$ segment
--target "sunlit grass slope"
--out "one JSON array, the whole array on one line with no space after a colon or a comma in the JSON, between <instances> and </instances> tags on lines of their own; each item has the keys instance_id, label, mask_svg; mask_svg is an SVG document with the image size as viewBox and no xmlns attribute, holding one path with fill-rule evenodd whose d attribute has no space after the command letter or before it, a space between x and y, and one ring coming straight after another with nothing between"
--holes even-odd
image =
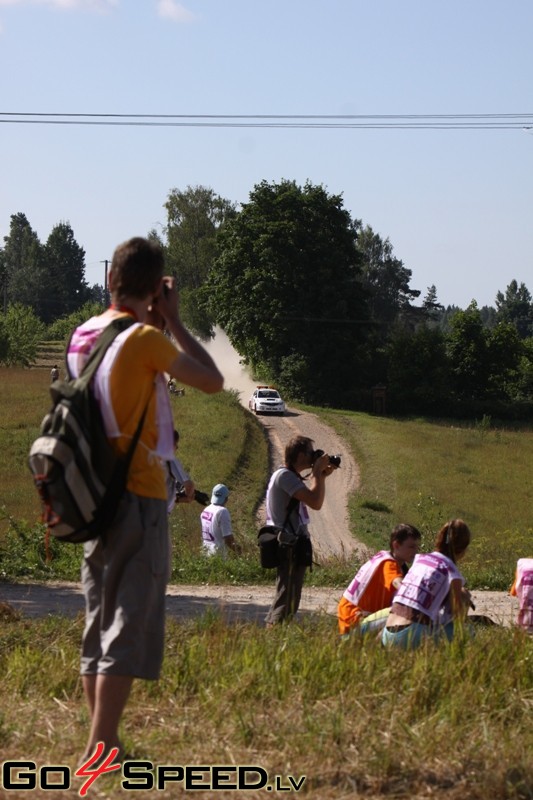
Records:
<instances>
[{"instance_id":1,"label":"sunlit grass slope","mask_svg":"<svg viewBox=\"0 0 533 800\"><path fill-rule=\"evenodd\" d=\"M391 529L401 520L416 524L424 533L424 546L431 547L435 533L445 520L461 515L471 527L475 538L463 566L472 588L509 588L517 558L533 554L533 525L531 515L533 504L533 430L494 427L486 417L479 423L461 425L444 421L402 420L359 413L311 409L334 427L350 446L361 471L361 488L349 499L352 533L372 549L385 547ZM225 392L211 397L187 388L184 395L171 397L175 423L181 435L179 455L199 489L209 493L213 485L222 481L230 487L229 507L236 536L243 547L242 557L224 562L200 557L199 504L178 505L169 519L174 546L173 581L241 583L270 580L272 576L258 568L255 513L268 481L268 446L261 424L240 405L234 393ZM52 562L45 564L42 528L38 528L39 504L27 465L28 450L50 405L48 370L4 369L0 371L0 446L3 458L0 462L0 573L9 578L32 577L78 578L79 547L55 545ZM355 560L334 559L314 571L308 580L314 584L341 585L349 579L357 565Z\"/></svg>"}]
</instances>

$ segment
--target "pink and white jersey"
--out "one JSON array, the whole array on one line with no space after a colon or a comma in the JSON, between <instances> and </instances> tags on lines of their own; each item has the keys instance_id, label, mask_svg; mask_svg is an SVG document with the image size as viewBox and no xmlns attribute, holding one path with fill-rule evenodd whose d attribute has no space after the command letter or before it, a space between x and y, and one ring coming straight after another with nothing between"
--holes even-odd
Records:
<instances>
[{"instance_id":1,"label":"pink and white jersey","mask_svg":"<svg viewBox=\"0 0 533 800\"><path fill-rule=\"evenodd\" d=\"M146 414L138 445L134 453L128 476L127 489L140 496L167 499L166 477L163 463L174 457L173 424L172 413L163 375L179 355L179 350L160 331L149 325L134 323L116 337L107 350L93 380L94 394L101 410L106 432L115 450L123 454L127 452L141 416L146 408ZM98 337L114 316L105 312L102 316L92 318L77 328L70 341L67 357L68 368L71 375L78 376L86 362Z\"/></svg>"},{"instance_id":2,"label":"pink and white jersey","mask_svg":"<svg viewBox=\"0 0 533 800\"><path fill-rule=\"evenodd\" d=\"M390 551L379 551L359 569L352 581L343 594L343 597L353 604L358 606L361 598L368 586L378 566L382 563L390 560L394 561Z\"/></svg>"},{"instance_id":3,"label":"pink and white jersey","mask_svg":"<svg viewBox=\"0 0 533 800\"><path fill-rule=\"evenodd\" d=\"M394 601L418 610L428 616L433 622L437 622L440 610L450 590L452 580L459 579L464 586L464 579L457 567L452 560L438 552L416 555L413 564L407 573L395 597Z\"/></svg>"},{"instance_id":4,"label":"pink and white jersey","mask_svg":"<svg viewBox=\"0 0 533 800\"><path fill-rule=\"evenodd\" d=\"M115 338L107 350L94 378L94 393L101 411L107 436L113 439L123 435L117 421L111 397L111 374L118 355L128 338L137 330L142 327L142 323L135 322ZM165 377L162 372L155 376L157 443L154 454L167 461L174 457L174 425L172 411ZM67 355L67 363L70 374L76 377L81 373L98 338L104 329L109 323L109 319L100 316L89 319L74 331Z\"/></svg>"},{"instance_id":5,"label":"pink and white jersey","mask_svg":"<svg viewBox=\"0 0 533 800\"><path fill-rule=\"evenodd\" d=\"M117 356L127 339L140 324L136 322L122 332L116 337L108 348L101 363L93 379L94 395L99 405L102 415L107 436L112 439L120 436L121 432L116 419L110 396L110 376L112 368ZM98 316L89 319L75 330L70 341L69 349L66 356L69 373L75 377L80 375L101 333L109 323L109 319L102 316Z\"/></svg>"},{"instance_id":6,"label":"pink and white jersey","mask_svg":"<svg viewBox=\"0 0 533 800\"><path fill-rule=\"evenodd\" d=\"M529 633L533 633L533 558L522 558L517 561L517 570L515 587L517 596L519 600L519 610L517 622L519 626L523 628Z\"/></svg>"}]
</instances>

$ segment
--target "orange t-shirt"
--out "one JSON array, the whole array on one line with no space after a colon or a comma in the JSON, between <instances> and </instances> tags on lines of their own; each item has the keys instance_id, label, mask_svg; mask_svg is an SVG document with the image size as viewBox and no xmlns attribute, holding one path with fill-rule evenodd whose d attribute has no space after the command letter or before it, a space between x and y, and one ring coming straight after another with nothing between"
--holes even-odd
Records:
<instances>
[{"instance_id":1,"label":"orange t-shirt","mask_svg":"<svg viewBox=\"0 0 533 800\"><path fill-rule=\"evenodd\" d=\"M399 565L393 558L378 565L359 601L359 605L355 605L343 596L338 604L338 617L339 631L341 635L348 633L351 629L357 625L361 617L391 606L396 590L392 583L398 578L403 579L403 574Z\"/></svg>"}]
</instances>

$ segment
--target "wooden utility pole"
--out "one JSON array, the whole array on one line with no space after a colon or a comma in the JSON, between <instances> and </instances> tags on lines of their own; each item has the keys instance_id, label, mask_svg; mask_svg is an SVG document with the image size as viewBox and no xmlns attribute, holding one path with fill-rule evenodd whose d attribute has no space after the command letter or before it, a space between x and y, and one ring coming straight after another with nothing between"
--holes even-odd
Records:
<instances>
[{"instance_id":1,"label":"wooden utility pole","mask_svg":"<svg viewBox=\"0 0 533 800\"><path fill-rule=\"evenodd\" d=\"M108 306L110 301L108 287L108 267L109 259L104 260L99 263L104 263L105 267L104 280L104 303L106 307Z\"/></svg>"}]
</instances>

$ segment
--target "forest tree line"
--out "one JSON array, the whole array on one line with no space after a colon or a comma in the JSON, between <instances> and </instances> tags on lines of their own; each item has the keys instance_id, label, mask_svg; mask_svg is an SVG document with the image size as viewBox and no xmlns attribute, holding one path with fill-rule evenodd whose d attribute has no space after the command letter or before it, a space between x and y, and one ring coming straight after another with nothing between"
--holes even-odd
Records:
<instances>
[{"instance_id":1,"label":"forest tree line","mask_svg":"<svg viewBox=\"0 0 533 800\"><path fill-rule=\"evenodd\" d=\"M275 383L287 398L309 403L369 411L376 387L385 387L388 413L527 419L533 417L533 300L526 285L515 280L496 295L494 307L478 307L474 300L466 309L439 304L436 286L427 287L425 294L411 286L412 273L395 254L391 243L345 211L341 195L331 195L321 186L286 181L257 184L240 208L203 185L171 190L164 204L168 218L162 231L146 233L164 247L168 272L177 278L184 321L199 338L208 338L219 324L258 379ZM0 362L30 364L40 338L64 339L79 320L103 307L106 293L101 285L88 286L85 279L85 254L66 221L56 225L43 245L23 213L13 214L0 256L0 280L4 301L0 324Z\"/></svg>"}]
</instances>

